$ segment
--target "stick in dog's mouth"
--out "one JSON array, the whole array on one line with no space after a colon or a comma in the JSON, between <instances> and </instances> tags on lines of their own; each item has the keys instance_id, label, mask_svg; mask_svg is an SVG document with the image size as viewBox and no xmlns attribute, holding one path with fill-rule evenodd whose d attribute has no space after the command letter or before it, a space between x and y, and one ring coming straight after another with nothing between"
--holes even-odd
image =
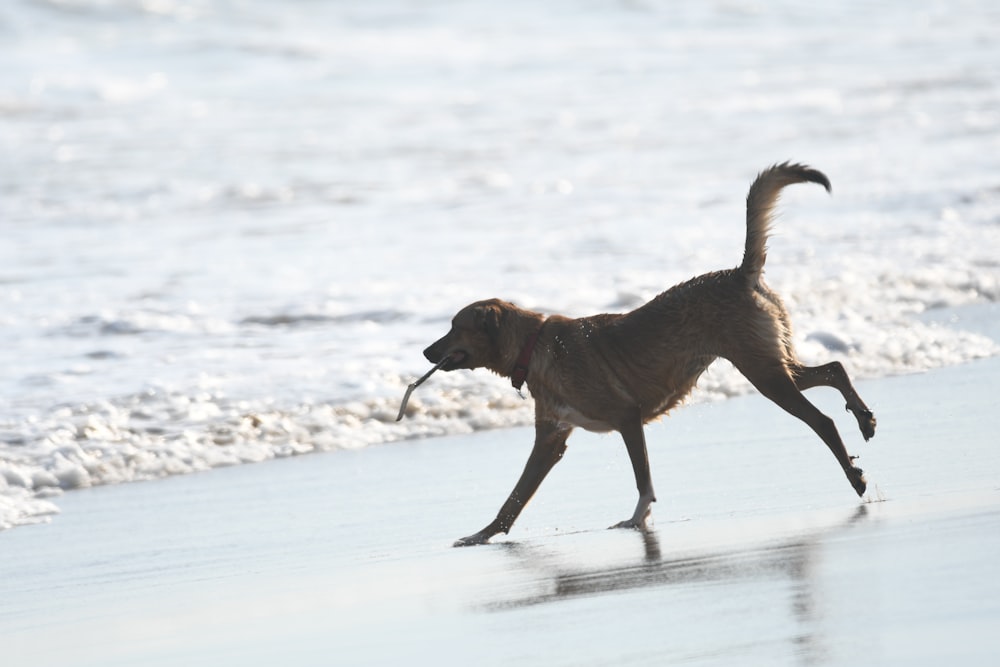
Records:
<instances>
[{"instance_id":1,"label":"stick in dog's mouth","mask_svg":"<svg viewBox=\"0 0 1000 667\"><path fill-rule=\"evenodd\" d=\"M408 385L400 406L396 421L402 421L408 401L412 393L418 386L424 382L436 371L440 369L452 360L450 355L445 357L440 361L426 373L414 382Z\"/></svg>"}]
</instances>

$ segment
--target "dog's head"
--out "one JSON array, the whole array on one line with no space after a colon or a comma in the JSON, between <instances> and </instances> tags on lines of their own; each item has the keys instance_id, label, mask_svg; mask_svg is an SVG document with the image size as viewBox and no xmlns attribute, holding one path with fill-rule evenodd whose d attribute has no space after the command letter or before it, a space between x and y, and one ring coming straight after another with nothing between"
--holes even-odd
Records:
<instances>
[{"instance_id":1,"label":"dog's head","mask_svg":"<svg viewBox=\"0 0 1000 667\"><path fill-rule=\"evenodd\" d=\"M501 340L502 327L509 314L518 309L512 305L497 298L473 303L463 308L455 315L449 332L424 350L424 356L431 362L437 364L446 358L450 360L442 369L448 371L459 369L471 369L486 367L501 373L507 355Z\"/></svg>"}]
</instances>

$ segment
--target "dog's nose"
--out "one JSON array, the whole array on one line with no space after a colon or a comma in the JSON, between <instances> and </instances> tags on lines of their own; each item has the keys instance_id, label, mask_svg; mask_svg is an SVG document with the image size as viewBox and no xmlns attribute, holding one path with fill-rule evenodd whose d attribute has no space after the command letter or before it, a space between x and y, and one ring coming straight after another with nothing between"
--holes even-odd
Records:
<instances>
[{"instance_id":1,"label":"dog's nose","mask_svg":"<svg viewBox=\"0 0 1000 667\"><path fill-rule=\"evenodd\" d=\"M435 351L436 344L431 344L433 345L427 347L423 352L426 359L432 363L436 364L441 360L441 355L436 349Z\"/></svg>"},{"instance_id":2,"label":"dog's nose","mask_svg":"<svg viewBox=\"0 0 1000 667\"><path fill-rule=\"evenodd\" d=\"M425 358L432 363L436 364L446 357L451 347L450 337L450 333L433 342L423 352Z\"/></svg>"}]
</instances>

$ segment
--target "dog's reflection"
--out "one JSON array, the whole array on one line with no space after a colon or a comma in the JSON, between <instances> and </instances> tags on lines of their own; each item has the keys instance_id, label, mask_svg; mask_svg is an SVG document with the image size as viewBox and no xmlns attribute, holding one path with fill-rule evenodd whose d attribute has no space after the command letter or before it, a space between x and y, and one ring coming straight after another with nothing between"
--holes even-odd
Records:
<instances>
[{"instance_id":1,"label":"dog's reflection","mask_svg":"<svg viewBox=\"0 0 1000 667\"><path fill-rule=\"evenodd\" d=\"M515 542L501 543L504 549L521 560L524 565L540 573L547 572L552 584L544 593L499 603L490 607L496 609L541 604L569 597L584 596L638 588L684 583L767 578L773 576L799 579L807 567L809 541L791 541L750 550L686 555L675 558L664 558L657 532L653 530L636 531L637 538L642 540L643 560L634 563L594 569L576 569L563 567L553 563L549 553Z\"/></svg>"},{"instance_id":2,"label":"dog's reflection","mask_svg":"<svg viewBox=\"0 0 1000 667\"><path fill-rule=\"evenodd\" d=\"M865 519L868 511L866 505L860 505L850 516L820 529L798 533L794 536L756 544L747 548L711 549L672 556L664 553L658 533L653 530L635 531L638 548L631 562L612 566L591 568L565 565L559 555L543 546L529 543L509 542L498 544L541 584L530 595L488 603L485 609L493 611L544 604L575 598L646 588L687 584L742 583L758 581L784 581L790 584L791 615L806 626L812 626L817 614L816 587L811 575L821 539ZM795 637L798 653L807 658L822 652L820 639L807 631Z\"/></svg>"}]
</instances>

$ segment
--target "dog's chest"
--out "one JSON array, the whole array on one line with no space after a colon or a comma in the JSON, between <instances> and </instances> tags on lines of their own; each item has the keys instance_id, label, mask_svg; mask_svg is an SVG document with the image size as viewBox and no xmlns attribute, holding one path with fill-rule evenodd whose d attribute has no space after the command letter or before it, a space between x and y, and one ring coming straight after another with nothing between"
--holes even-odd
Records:
<instances>
[{"instance_id":1,"label":"dog's chest","mask_svg":"<svg viewBox=\"0 0 1000 667\"><path fill-rule=\"evenodd\" d=\"M579 427L592 432L607 432L615 430L615 427L606 422L588 417L573 407L565 404L559 404L553 407L556 419L561 425Z\"/></svg>"}]
</instances>

